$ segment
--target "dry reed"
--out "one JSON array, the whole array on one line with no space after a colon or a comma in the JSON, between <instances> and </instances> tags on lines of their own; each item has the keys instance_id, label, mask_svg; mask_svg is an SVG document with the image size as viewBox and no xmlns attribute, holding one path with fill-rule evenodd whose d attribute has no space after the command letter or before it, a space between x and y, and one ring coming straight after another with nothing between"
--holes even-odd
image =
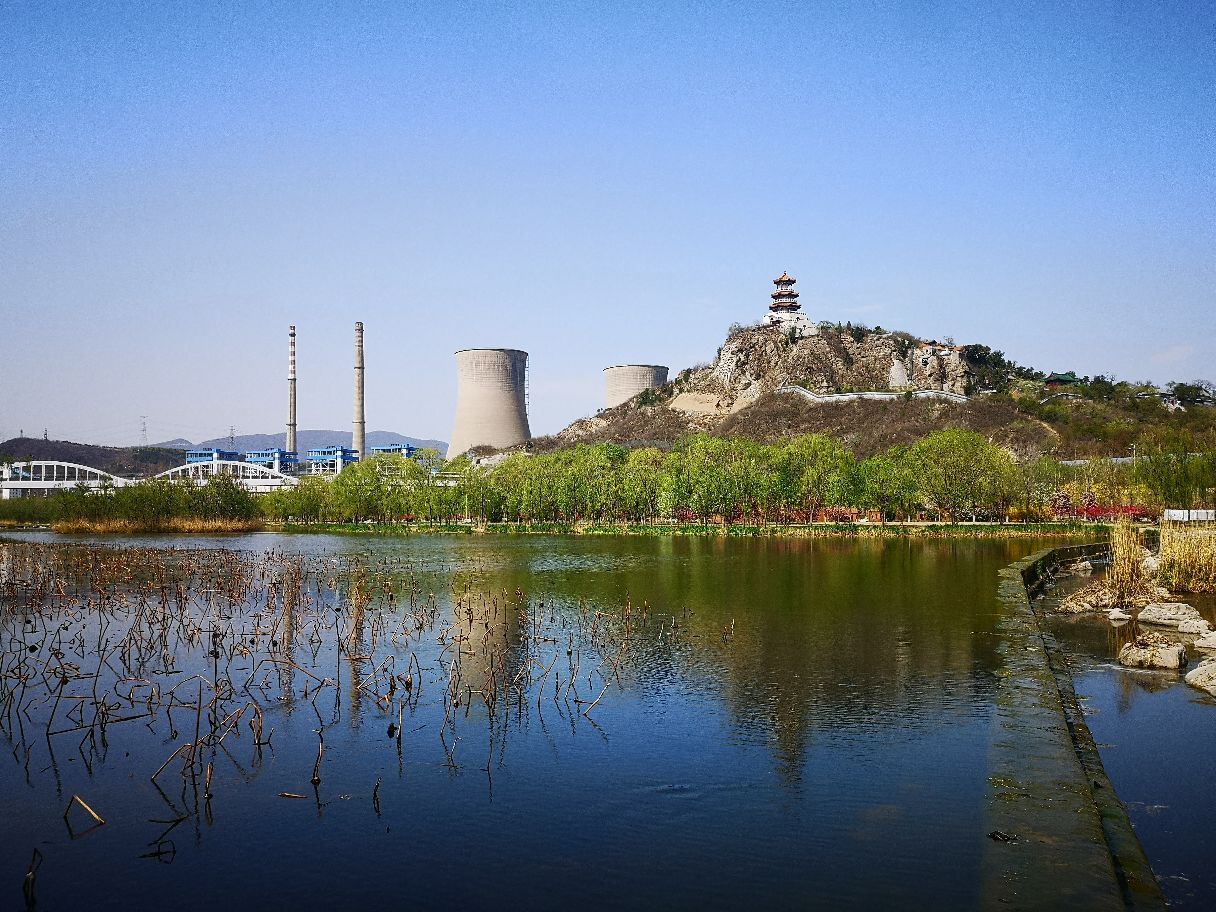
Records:
<instances>
[{"instance_id":1,"label":"dry reed","mask_svg":"<svg viewBox=\"0 0 1216 912\"><path fill-rule=\"evenodd\" d=\"M1216 592L1216 523L1190 523L1166 522L1161 526L1159 576L1164 586L1181 591L1195 593Z\"/></svg>"},{"instance_id":2,"label":"dry reed","mask_svg":"<svg viewBox=\"0 0 1216 912\"><path fill-rule=\"evenodd\" d=\"M320 804L323 774L326 734L342 717L340 696L347 693L351 712L378 715L388 727L401 770L405 737L426 728L425 718L442 719L437 733L450 768L458 770L455 751L469 725L486 725L489 748L481 767L488 774L527 712L555 711L572 726L612 703L611 695L625 688L634 637L679 638L674 619L655 617L648 603L615 610L567 609L530 601L522 591L476 592L468 584L452 593L450 607L421 590L411 562L391 557L375 560L195 549L159 549L2 541L0 545L0 628L7 632L0 650L0 736L29 773L53 762L55 745L68 738L89 773L107 758L110 737L134 738L141 725L173 746L138 760L178 821L210 814L209 802L226 784L250 780L230 749L249 730L251 763L258 767L275 731L268 723L294 704L309 707L318 717L311 790ZM73 814L100 818L81 800ZM333 695L333 710L322 714L321 695ZM285 798L303 798L303 789L278 793ZM171 851L159 836L154 853ZM376 808L382 800L378 784L371 797Z\"/></svg>"},{"instance_id":3,"label":"dry reed","mask_svg":"<svg viewBox=\"0 0 1216 912\"><path fill-rule=\"evenodd\" d=\"M1161 599L1161 592L1146 576L1143 564L1144 552L1139 532L1128 517L1120 517L1113 526L1110 539L1110 563L1108 571L1104 577L1074 592L1061 602L1060 611L1071 612L1116 608L1140 607Z\"/></svg>"}]
</instances>

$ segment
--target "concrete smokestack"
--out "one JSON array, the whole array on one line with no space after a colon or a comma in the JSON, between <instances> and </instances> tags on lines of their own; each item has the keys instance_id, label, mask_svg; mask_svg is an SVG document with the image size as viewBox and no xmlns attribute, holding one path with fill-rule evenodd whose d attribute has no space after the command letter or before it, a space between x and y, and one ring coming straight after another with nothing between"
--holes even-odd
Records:
<instances>
[{"instance_id":1,"label":"concrete smokestack","mask_svg":"<svg viewBox=\"0 0 1216 912\"><path fill-rule=\"evenodd\" d=\"M354 409L352 443L352 449L356 450L360 459L366 458L365 425L364 359L363 332L363 322L355 322L355 356L354 373L355 377L354 398Z\"/></svg>"},{"instance_id":2,"label":"concrete smokestack","mask_svg":"<svg viewBox=\"0 0 1216 912\"><path fill-rule=\"evenodd\" d=\"M289 372L288 376L289 390L288 416L286 430L286 444L285 449L289 452L296 452L297 442L297 416L296 412L297 404L296 381L296 328L292 324L289 328Z\"/></svg>"},{"instance_id":3,"label":"concrete smokestack","mask_svg":"<svg viewBox=\"0 0 1216 912\"><path fill-rule=\"evenodd\" d=\"M605 387L605 408L612 408L625 402L647 389L656 389L666 385L668 374L668 367L658 365L619 365L604 369Z\"/></svg>"},{"instance_id":4,"label":"concrete smokestack","mask_svg":"<svg viewBox=\"0 0 1216 912\"><path fill-rule=\"evenodd\" d=\"M530 433L526 405L527 352L510 349L470 349L456 352L458 389L455 421L447 456L453 458L476 446L490 446L501 449L530 440Z\"/></svg>"}]
</instances>

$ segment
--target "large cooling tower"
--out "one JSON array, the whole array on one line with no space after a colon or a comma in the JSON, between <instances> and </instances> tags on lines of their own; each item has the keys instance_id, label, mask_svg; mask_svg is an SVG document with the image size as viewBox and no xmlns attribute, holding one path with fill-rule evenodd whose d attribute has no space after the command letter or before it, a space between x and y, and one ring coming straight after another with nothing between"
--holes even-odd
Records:
<instances>
[{"instance_id":1,"label":"large cooling tower","mask_svg":"<svg viewBox=\"0 0 1216 912\"><path fill-rule=\"evenodd\" d=\"M458 387L455 422L447 454L449 460L476 446L508 447L530 440L530 434L525 399L527 352L510 349L470 349L456 352Z\"/></svg>"},{"instance_id":2,"label":"large cooling tower","mask_svg":"<svg viewBox=\"0 0 1216 912\"><path fill-rule=\"evenodd\" d=\"M668 367L657 365L619 365L604 369L605 385L605 407L612 408L625 402L647 389L657 389L667 383Z\"/></svg>"}]
</instances>

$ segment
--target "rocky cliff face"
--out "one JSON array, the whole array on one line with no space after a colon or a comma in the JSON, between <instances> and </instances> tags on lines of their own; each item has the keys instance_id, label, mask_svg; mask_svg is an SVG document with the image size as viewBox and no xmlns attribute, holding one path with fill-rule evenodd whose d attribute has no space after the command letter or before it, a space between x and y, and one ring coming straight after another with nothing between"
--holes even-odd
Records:
<instances>
[{"instance_id":1,"label":"rocky cliff face","mask_svg":"<svg viewBox=\"0 0 1216 912\"><path fill-rule=\"evenodd\" d=\"M817 334L800 338L778 326L763 325L736 330L725 342L711 366L680 373L670 407L690 415L722 415L735 412L783 386L799 385L817 393L919 389L948 391L966 395L971 392L975 376L958 348L917 340L904 334L821 328Z\"/></svg>"},{"instance_id":2,"label":"rocky cliff face","mask_svg":"<svg viewBox=\"0 0 1216 912\"><path fill-rule=\"evenodd\" d=\"M761 325L737 329L730 334L711 365L685 370L661 390L576 422L556 436L566 444L592 439L647 440L672 439L689 430L714 431L726 419L759 402L784 386L801 386L815 393L862 391L940 390L966 395L971 392L976 378L959 348L918 340L905 334L823 326L807 336L780 325Z\"/></svg>"}]
</instances>

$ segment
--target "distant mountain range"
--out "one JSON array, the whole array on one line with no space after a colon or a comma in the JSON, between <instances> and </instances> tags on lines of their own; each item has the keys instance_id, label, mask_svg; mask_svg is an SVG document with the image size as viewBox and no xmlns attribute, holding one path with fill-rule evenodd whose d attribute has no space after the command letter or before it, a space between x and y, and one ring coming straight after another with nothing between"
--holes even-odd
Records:
<instances>
[{"instance_id":1,"label":"distant mountain range","mask_svg":"<svg viewBox=\"0 0 1216 912\"><path fill-rule=\"evenodd\" d=\"M239 452L286 447L286 432L274 434L256 434L238 435L233 438L223 437L200 441L196 443L180 438L155 444L157 448L180 450L202 448L234 449ZM349 431L323 430L300 430L297 434L297 448L302 456L308 449L329 446L351 446L353 434ZM368 447L383 446L405 443L416 447L434 449L445 455L448 443L438 440L413 438L389 431L369 431L366 436Z\"/></svg>"}]
</instances>

